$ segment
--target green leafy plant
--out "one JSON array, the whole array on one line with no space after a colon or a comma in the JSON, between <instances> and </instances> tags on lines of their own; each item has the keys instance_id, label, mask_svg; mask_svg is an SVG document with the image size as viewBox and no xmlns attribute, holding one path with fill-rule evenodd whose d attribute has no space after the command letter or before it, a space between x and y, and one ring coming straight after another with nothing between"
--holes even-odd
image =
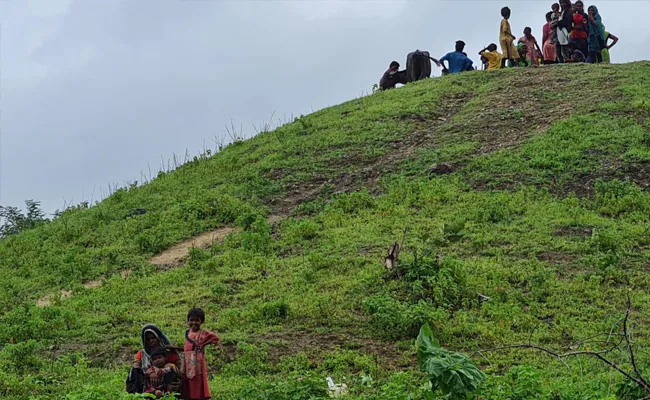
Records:
<instances>
[{"instance_id":1,"label":"green leafy plant","mask_svg":"<svg viewBox=\"0 0 650 400\"><path fill-rule=\"evenodd\" d=\"M435 338L429 325L425 324L421 328L416 341L416 345L418 356L418 362L420 369L428 374L434 392L441 391L445 399L456 400L473 399L479 385L486 377L471 361L467 355L443 349Z\"/></svg>"}]
</instances>

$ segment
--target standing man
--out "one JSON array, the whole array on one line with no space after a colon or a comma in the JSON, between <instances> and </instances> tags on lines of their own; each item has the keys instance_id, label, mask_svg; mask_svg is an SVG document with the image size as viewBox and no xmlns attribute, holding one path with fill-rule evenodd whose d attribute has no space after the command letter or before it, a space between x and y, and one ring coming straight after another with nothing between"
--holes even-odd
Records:
<instances>
[{"instance_id":1,"label":"standing man","mask_svg":"<svg viewBox=\"0 0 650 400\"><path fill-rule=\"evenodd\" d=\"M584 54L588 54L588 44L587 40L588 36L588 16L584 12L584 6L583 1L579 0L574 3L575 9L573 16L573 29L571 33L573 41L577 49L579 50Z\"/></svg>"},{"instance_id":2,"label":"standing man","mask_svg":"<svg viewBox=\"0 0 650 400\"><path fill-rule=\"evenodd\" d=\"M453 74L458 73L469 70L472 67L473 63L468 57L463 54L465 43L459 40L456 43L454 52L451 52L442 57L439 61L442 65L443 69L443 73L446 71ZM449 66L448 69L444 63L446 60Z\"/></svg>"}]
</instances>

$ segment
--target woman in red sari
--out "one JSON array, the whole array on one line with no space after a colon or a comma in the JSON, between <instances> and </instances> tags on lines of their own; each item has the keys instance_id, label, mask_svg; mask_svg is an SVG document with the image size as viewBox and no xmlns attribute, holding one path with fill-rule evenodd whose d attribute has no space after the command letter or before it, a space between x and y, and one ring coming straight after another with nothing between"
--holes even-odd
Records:
<instances>
[{"instance_id":1,"label":"woman in red sari","mask_svg":"<svg viewBox=\"0 0 650 400\"><path fill-rule=\"evenodd\" d=\"M553 12L547 12L546 17L547 23L543 27L543 56L544 64L552 64L556 63L556 47L552 40L553 36L553 29L551 26L552 16Z\"/></svg>"},{"instance_id":2,"label":"woman in red sari","mask_svg":"<svg viewBox=\"0 0 650 400\"><path fill-rule=\"evenodd\" d=\"M184 346L183 381L183 399L188 400L199 400L210 399L211 395L207 379L207 369L204 350L205 346L209 344L219 344L219 338L212 332L201 329L201 325L205 320L205 314L200 308L192 308L188 313L187 323L189 328L186 332L186 341Z\"/></svg>"}]
</instances>

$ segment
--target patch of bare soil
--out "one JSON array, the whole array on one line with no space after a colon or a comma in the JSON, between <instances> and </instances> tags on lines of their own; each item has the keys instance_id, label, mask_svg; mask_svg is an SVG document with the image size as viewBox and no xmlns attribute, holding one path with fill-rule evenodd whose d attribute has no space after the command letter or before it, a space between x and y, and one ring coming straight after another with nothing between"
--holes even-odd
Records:
<instances>
[{"instance_id":1,"label":"patch of bare soil","mask_svg":"<svg viewBox=\"0 0 650 400\"><path fill-rule=\"evenodd\" d=\"M48 294L50 295L46 295L41 298L37 300L36 305L38 308L43 307L50 306L55 299L57 295L55 294ZM58 294L62 300L63 299L72 296L72 292L67 290L61 290Z\"/></svg>"},{"instance_id":2,"label":"patch of bare soil","mask_svg":"<svg viewBox=\"0 0 650 400\"><path fill-rule=\"evenodd\" d=\"M398 117L403 120L412 120L417 122L417 129L407 137L388 143L389 150L385 154L371 159L365 158L358 154L350 154L343 158L327 165L329 168L340 171L336 177L315 175L308 181L292 183L285 186L285 193L268 200L274 214L292 215L295 208L300 204L314 200L322 196L338 193L350 193L365 187L370 193L378 194L380 178L397 170L401 163L405 160L413 157L419 149L427 147L434 142L438 131L435 127L440 127L447 123L469 100L472 95L468 93L457 93L446 98L439 112L434 115L407 115ZM285 177L288 172L275 170L270 174L269 179L279 180Z\"/></svg>"},{"instance_id":3,"label":"patch of bare soil","mask_svg":"<svg viewBox=\"0 0 650 400\"><path fill-rule=\"evenodd\" d=\"M468 139L479 142L480 146L475 154L481 155L508 148L518 146L521 142L546 131L554 122L567 118L576 111L591 110L602 102L619 100L622 95L615 90L616 81L614 73L600 75L597 79L600 89L596 94L592 84L586 85L584 77L561 77L554 66L537 67L535 74L516 74L508 85L482 97L490 106L483 108L475 114L478 119L468 115L468 123L454 128L455 130L468 131ZM606 160L592 173L580 176L565 184L551 184L549 188L551 193L562 197L574 192L579 198L589 197L594 194L594 182L598 179L611 179L615 177L625 179L629 176L642 187L646 188L650 186L650 179L644 171L626 173L621 163L616 160ZM506 183L496 185L488 182L474 182L473 186L480 190L485 188L507 190L514 189L521 183L526 182L529 177L523 176L519 179L509 176L504 176ZM584 93L584 96L569 96L565 93ZM490 181L498 183L499 177L493 176ZM595 148L591 153L595 156L599 155ZM481 124L476 124L477 119Z\"/></svg>"},{"instance_id":4,"label":"patch of bare soil","mask_svg":"<svg viewBox=\"0 0 650 400\"><path fill-rule=\"evenodd\" d=\"M256 343L268 343L268 351L269 361L274 364L278 363L282 357L294 355L303 352L313 357L312 361L320 361L324 353L340 349L353 349L362 353L373 356L378 363L388 370L398 370L410 368L417 362L415 358L407 359L402 351L397 348L394 343L360 337L344 333L328 333L320 334L308 331L289 331L285 332L270 333L254 339Z\"/></svg>"},{"instance_id":5,"label":"patch of bare soil","mask_svg":"<svg viewBox=\"0 0 650 400\"><path fill-rule=\"evenodd\" d=\"M636 183L639 187L647 191L650 187L650 165L645 164L637 164L628 166L622 170L624 177L629 179Z\"/></svg>"},{"instance_id":6,"label":"patch of bare soil","mask_svg":"<svg viewBox=\"0 0 650 400\"><path fill-rule=\"evenodd\" d=\"M616 179L632 182L643 190L650 191L650 166L643 164L634 164L628 165L624 164L619 160L607 160L598 167L594 169L594 172L579 176L575 180L564 185L558 188L554 188L551 193L562 195L574 192L578 198L587 198L592 197L595 193L595 183L598 179L606 181Z\"/></svg>"},{"instance_id":7,"label":"patch of bare soil","mask_svg":"<svg viewBox=\"0 0 650 400\"><path fill-rule=\"evenodd\" d=\"M593 227L573 227L567 226L561 228L554 232L554 236L565 236L586 237L592 237Z\"/></svg>"},{"instance_id":8,"label":"patch of bare soil","mask_svg":"<svg viewBox=\"0 0 650 400\"><path fill-rule=\"evenodd\" d=\"M546 262L550 265L559 266L567 266L573 262L577 257L576 255L572 254L553 251L546 251L541 253L537 254L537 259L541 261Z\"/></svg>"},{"instance_id":9,"label":"patch of bare soil","mask_svg":"<svg viewBox=\"0 0 650 400\"><path fill-rule=\"evenodd\" d=\"M533 73L522 73L514 75L506 85L484 96L485 106L469 117L468 138L481 144L476 154L487 154L501 149L515 147L525 140L546 131L553 123L570 115L577 109L585 107L593 101L593 97L586 95L578 98L564 95L569 92L567 88L581 83L567 77L559 76L553 66L536 67ZM610 96L612 99L599 97L599 102L613 99L616 95L614 90L607 90L614 87L616 81L612 79L602 81L603 89L598 96Z\"/></svg>"}]
</instances>

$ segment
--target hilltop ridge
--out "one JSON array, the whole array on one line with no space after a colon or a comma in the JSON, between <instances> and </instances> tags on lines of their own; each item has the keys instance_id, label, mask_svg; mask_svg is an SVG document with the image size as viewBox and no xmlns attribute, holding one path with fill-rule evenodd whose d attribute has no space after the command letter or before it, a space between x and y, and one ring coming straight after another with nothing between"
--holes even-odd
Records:
<instances>
[{"instance_id":1,"label":"hilltop ridge","mask_svg":"<svg viewBox=\"0 0 650 400\"><path fill-rule=\"evenodd\" d=\"M615 65L568 65L469 73L426 80L357 99L301 117L291 123L194 160L139 187L123 188L92 207L70 209L53 221L0 241L0 356L0 396L11 398L121 399L128 366L139 345L139 329L147 322L157 323L175 343L182 343L186 311L197 304L208 312L207 328L220 334L223 344L209 358L213 396L220 399L327 398L325 376L348 381L351 399L436 399L416 366L413 342L421 325L428 322L443 347L471 355L481 348L532 341L560 350L609 329L625 311L625 293L631 293L635 347L650 350L647 321L650 310L650 193L650 62ZM635 393L625 381L591 359L560 361L517 348L471 359L488 377L478 390L485 399L611 398L616 391ZM398 271L387 271L382 262L391 244L405 240ZM650 356L639 350L638 361L644 373ZM630 367L623 353L611 355L622 367ZM180 251L172 261L160 256L169 250ZM215 229L224 234L192 239Z\"/></svg>"}]
</instances>

